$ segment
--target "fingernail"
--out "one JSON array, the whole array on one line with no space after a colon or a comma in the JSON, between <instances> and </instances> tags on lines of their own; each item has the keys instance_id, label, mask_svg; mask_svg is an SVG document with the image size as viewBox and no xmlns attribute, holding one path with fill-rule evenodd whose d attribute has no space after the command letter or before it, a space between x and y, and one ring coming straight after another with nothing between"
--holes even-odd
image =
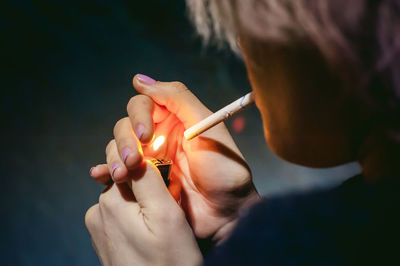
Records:
<instances>
[{"instance_id":1,"label":"fingernail","mask_svg":"<svg viewBox=\"0 0 400 266\"><path fill-rule=\"evenodd\" d=\"M153 79L145 75L141 74L137 74L137 79L141 82L148 85L152 85L156 83L156 80Z\"/></svg>"},{"instance_id":2,"label":"fingernail","mask_svg":"<svg viewBox=\"0 0 400 266\"><path fill-rule=\"evenodd\" d=\"M128 156L131 152L132 151L128 148L125 148L122 155L123 162L125 163Z\"/></svg>"},{"instance_id":3,"label":"fingernail","mask_svg":"<svg viewBox=\"0 0 400 266\"><path fill-rule=\"evenodd\" d=\"M114 163L112 166L111 170L112 172L111 176L114 177L114 173L115 171L119 166L119 164L118 163Z\"/></svg>"},{"instance_id":4,"label":"fingernail","mask_svg":"<svg viewBox=\"0 0 400 266\"><path fill-rule=\"evenodd\" d=\"M91 167L89 172L90 176L92 176L92 172L95 167Z\"/></svg>"},{"instance_id":5,"label":"fingernail","mask_svg":"<svg viewBox=\"0 0 400 266\"><path fill-rule=\"evenodd\" d=\"M138 124L136 128L136 134L139 140L141 139L144 133L144 126L142 124Z\"/></svg>"}]
</instances>

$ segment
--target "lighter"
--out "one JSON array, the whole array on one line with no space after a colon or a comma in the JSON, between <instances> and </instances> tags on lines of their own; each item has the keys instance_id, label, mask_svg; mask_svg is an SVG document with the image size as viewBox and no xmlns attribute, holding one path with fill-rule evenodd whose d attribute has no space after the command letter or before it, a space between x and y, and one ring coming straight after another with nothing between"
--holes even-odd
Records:
<instances>
[{"instance_id":1,"label":"lighter","mask_svg":"<svg viewBox=\"0 0 400 266\"><path fill-rule=\"evenodd\" d=\"M167 187L168 187L170 183L170 179L169 178L171 165L173 164L172 160L169 160L159 159L154 158L150 160L151 163L157 167L160 172Z\"/></svg>"}]
</instances>

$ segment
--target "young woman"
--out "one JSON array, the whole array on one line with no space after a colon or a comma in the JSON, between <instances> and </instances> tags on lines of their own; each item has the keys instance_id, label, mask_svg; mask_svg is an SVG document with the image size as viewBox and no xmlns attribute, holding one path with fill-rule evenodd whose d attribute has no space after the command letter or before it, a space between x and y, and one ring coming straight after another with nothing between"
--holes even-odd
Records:
<instances>
[{"instance_id":1,"label":"young woman","mask_svg":"<svg viewBox=\"0 0 400 266\"><path fill-rule=\"evenodd\" d=\"M397 208L400 203L400 65L400 0L367 1L319 0L213 0L207 1L187 0L199 33L207 40L211 37L228 42L235 51L241 54L246 65L258 108L262 115L265 137L271 149L283 159L309 167L328 167L358 160L363 172L335 189L271 199L261 199L254 188L248 166L222 123L189 142L182 137L184 130L209 115L210 111L180 82L161 82L140 74L134 77L133 86L140 94L132 98L127 106L128 116L117 122L114 129L114 138L106 148L107 163L91 168L91 175L100 183L107 184L111 178L115 183L100 195L99 203L87 211L86 223L98 255L104 265L280 265L396 264L400 221ZM169 192L155 167L143 159L147 156L169 158L174 161ZM203 260L195 238L212 238L216 245ZM154 137L160 135L168 136L164 145L157 152L149 144Z\"/></svg>"}]
</instances>

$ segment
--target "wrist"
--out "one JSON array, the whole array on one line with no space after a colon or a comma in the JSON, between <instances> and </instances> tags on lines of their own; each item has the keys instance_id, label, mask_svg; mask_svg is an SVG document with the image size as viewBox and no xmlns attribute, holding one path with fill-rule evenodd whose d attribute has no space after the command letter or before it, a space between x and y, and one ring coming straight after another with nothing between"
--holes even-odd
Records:
<instances>
[{"instance_id":1,"label":"wrist","mask_svg":"<svg viewBox=\"0 0 400 266\"><path fill-rule=\"evenodd\" d=\"M240 206L230 220L229 220L217 230L213 237L213 242L217 245L219 245L224 242L228 238L235 227L241 216L241 213L245 211L255 204L261 200L261 196L256 192L255 190L253 194L252 192Z\"/></svg>"}]
</instances>

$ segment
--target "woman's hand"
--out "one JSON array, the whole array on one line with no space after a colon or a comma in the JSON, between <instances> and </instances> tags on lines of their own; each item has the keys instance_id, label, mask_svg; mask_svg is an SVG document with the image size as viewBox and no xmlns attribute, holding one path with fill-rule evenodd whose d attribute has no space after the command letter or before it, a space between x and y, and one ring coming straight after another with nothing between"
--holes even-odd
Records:
<instances>
[{"instance_id":1,"label":"woman's hand","mask_svg":"<svg viewBox=\"0 0 400 266\"><path fill-rule=\"evenodd\" d=\"M189 221L197 237L203 238L212 237L217 241L223 239L237 219L239 209L259 198L251 179L251 174L243 157L223 123L218 125L190 141L186 140L183 135L183 131L212 113L180 82L157 82L141 74L134 76L133 85L141 95L134 96L129 102L127 109L129 117L121 119L114 128L115 143L117 148L113 151L107 148L107 164L97 166L91 170L91 175L101 183L108 183L110 176L118 183L127 181L130 171L136 168L145 157L153 157L161 159L172 159L174 164L171 171L171 183L169 189L174 198L179 199ZM150 141L161 135L166 136L166 143L156 151Z\"/></svg>"},{"instance_id":2,"label":"woman's hand","mask_svg":"<svg viewBox=\"0 0 400 266\"><path fill-rule=\"evenodd\" d=\"M192 231L185 218L184 213L169 193L157 169L149 163L145 163L129 174L131 178L127 183L111 185L99 198L99 203L90 208L86 213L85 222L92 238L92 242L102 264L108 265L199 265L202 260L201 254ZM110 147L111 150L117 147Z\"/></svg>"}]
</instances>

